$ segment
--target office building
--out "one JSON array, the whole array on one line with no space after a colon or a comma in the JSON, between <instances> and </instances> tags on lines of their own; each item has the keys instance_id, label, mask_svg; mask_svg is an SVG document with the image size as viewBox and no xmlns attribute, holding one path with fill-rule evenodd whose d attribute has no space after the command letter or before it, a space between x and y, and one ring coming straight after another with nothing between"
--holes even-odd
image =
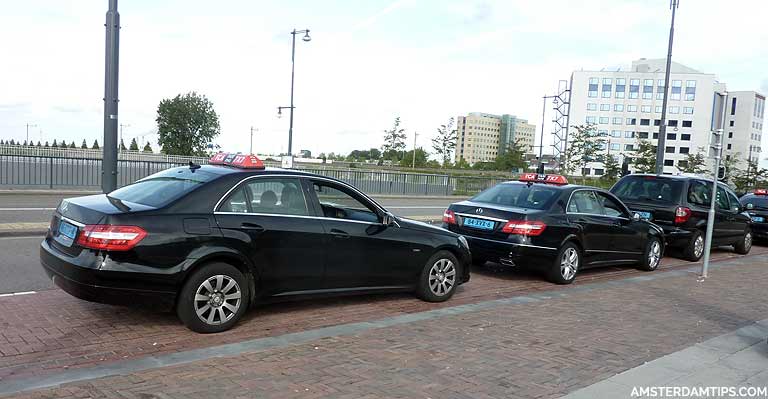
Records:
<instances>
[{"instance_id":1,"label":"office building","mask_svg":"<svg viewBox=\"0 0 768 399\"><path fill-rule=\"evenodd\" d=\"M528 123L528 121L509 114L497 115L482 113L470 113L466 116L458 116L457 121L457 145L455 151L455 162L459 162L462 158L471 165L477 162L493 162L511 144L519 140L527 154L533 151L536 126Z\"/></svg>"}]
</instances>

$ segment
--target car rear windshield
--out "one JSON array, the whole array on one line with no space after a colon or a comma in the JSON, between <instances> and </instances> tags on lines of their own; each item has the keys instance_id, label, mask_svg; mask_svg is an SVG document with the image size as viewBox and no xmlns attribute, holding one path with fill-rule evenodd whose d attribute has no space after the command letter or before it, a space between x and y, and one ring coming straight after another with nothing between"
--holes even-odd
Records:
<instances>
[{"instance_id":1,"label":"car rear windshield","mask_svg":"<svg viewBox=\"0 0 768 399\"><path fill-rule=\"evenodd\" d=\"M471 199L471 201L506 206L540 210L547 209L556 198L558 193L558 189L541 184L535 184L529 185L522 183L502 183L482 192Z\"/></svg>"},{"instance_id":2,"label":"car rear windshield","mask_svg":"<svg viewBox=\"0 0 768 399\"><path fill-rule=\"evenodd\" d=\"M679 203L683 186L683 181L674 179L652 176L629 176L621 179L610 191L619 198L624 201L647 201L670 204L675 204Z\"/></svg>"},{"instance_id":3,"label":"car rear windshield","mask_svg":"<svg viewBox=\"0 0 768 399\"><path fill-rule=\"evenodd\" d=\"M160 207L188 193L207 182L221 175L199 170L193 170L187 167L170 169L151 175L132 184L116 190L108 194L108 196L122 201L131 202L154 207Z\"/></svg>"},{"instance_id":4,"label":"car rear windshield","mask_svg":"<svg viewBox=\"0 0 768 399\"><path fill-rule=\"evenodd\" d=\"M756 195L741 199L741 202L744 207L748 209L768 209L768 196L760 195ZM751 208L749 204L752 204Z\"/></svg>"}]
</instances>

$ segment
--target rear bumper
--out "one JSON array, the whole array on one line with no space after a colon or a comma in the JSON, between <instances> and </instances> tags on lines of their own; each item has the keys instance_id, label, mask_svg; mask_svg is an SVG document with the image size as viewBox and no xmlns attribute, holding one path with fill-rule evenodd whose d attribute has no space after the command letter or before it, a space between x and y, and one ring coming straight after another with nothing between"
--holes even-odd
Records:
<instances>
[{"instance_id":1,"label":"rear bumper","mask_svg":"<svg viewBox=\"0 0 768 399\"><path fill-rule=\"evenodd\" d=\"M658 225L663 230L666 247L671 248L683 248L688 246L693 235L692 231L679 228L674 226Z\"/></svg>"},{"instance_id":2,"label":"rear bumper","mask_svg":"<svg viewBox=\"0 0 768 399\"><path fill-rule=\"evenodd\" d=\"M98 265L109 260L102 260L90 253L75 257L69 256L50 246L48 242L44 240L40 247L40 258L42 267L46 273L58 287L73 296L88 301L108 304L152 307L159 310L171 310L175 304L176 292L172 290L144 289L139 287L132 283L141 278L138 273L99 270ZM157 281L150 283L153 279L148 279L149 284L156 285ZM167 281L170 287L173 282ZM153 276L156 281L158 276ZM145 272L140 274L146 276Z\"/></svg>"},{"instance_id":3,"label":"rear bumper","mask_svg":"<svg viewBox=\"0 0 768 399\"><path fill-rule=\"evenodd\" d=\"M496 262L509 266L529 266L543 268L549 267L556 257L558 249L556 248L544 247L526 244L514 243L468 236L465 236L469 243L473 259L478 259Z\"/></svg>"}]
</instances>

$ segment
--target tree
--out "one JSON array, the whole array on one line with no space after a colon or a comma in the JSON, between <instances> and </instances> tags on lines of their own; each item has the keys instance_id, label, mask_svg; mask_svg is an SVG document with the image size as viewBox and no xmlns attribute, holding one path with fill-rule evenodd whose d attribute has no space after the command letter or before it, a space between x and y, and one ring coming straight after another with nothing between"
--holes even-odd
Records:
<instances>
[{"instance_id":1,"label":"tree","mask_svg":"<svg viewBox=\"0 0 768 399\"><path fill-rule=\"evenodd\" d=\"M404 133L405 129L400 128L400 118L399 116L394 119L394 123L392 129L388 130L384 130L385 135L384 138L384 144L382 145L382 149L385 158L390 159L394 161L400 159L398 156L400 152L405 149L405 142L406 134Z\"/></svg>"},{"instance_id":2,"label":"tree","mask_svg":"<svg viewBox=\"0 0 768 399\"><path fill-rule=\"evenodd\" d=\"M136 138L133 138L130 144L129 150L132 151L139 151L138 142L137 144Z\"/></svg>"},{"instance_id":3,"label":"tree","mask_svg":"<svg viewBox=\"0 0 768 399\"><path fill-rule=\"evenodd\" d=\"M176 155L197 156L205 155L208 144L220 134L219 116L214 109L213 103L204 96L193 92L182 95L177 95L174 99L163 99L158 106L156 122L158 123L159 144L163 153Z\"/></svg>"},{"instance_id":4,"label":"tree","mask_svg":"<svg viewBox=\"0 0 768 399\"><path fill-rule=\"evenodd\" d=\"M512 171L525 171L527 164L525 157L525 150L523 145L520 140L515 140L506 147L502 153L498 155L493 165L495 170Z\"/></svg>"},{"instance_id":5,"label":"tree","mask_svg":"<svg viewBox=\"0 0 768 399\"><path fill-rule=\"evenodd\" d=\"M12 138L10 141L10 145L15 145L15 142Z\"/></svg>"},{"instance_id":6,"label":"tree","mask_svg":"<svg viewBox=\"0 0 768 399\"><path fill-rule=\"evenodd\" d=\"M39 140L36 145L37 147L41 147L41 143Z\"/></svg>"},{"instance_id":7,"label":"tree","mask_svg":"<svg viewBox=\"0 0 768 399\"><path fill-rule=\"evenodd\" d=\"M618 180L621 175L621 166L618 161L618 159L613 155L607 154L602 157L601 160L604 166L604 174L600 178L600 179L611 182Z\"/></svg>"},{"instance_id":8,"label":"tree","mask_svg":"<svg viewBox=\"0 0 768 399\"><path fill-rule=\"evenodd\" d=\"M656 147L648 140L639 139L635 145L636 149L631 162L637 173L655 173Z\"/></svg>"},{"instance_id":9,"label":"tree","mask_svg":"<svg viewBox=\"0 0 768 399\"><path fill-rule=\"evenodd\" d=\"M415 167L424 167L426 166L429 153L424 150L424 149L420 147L416 149L415 160ZM407 167L411 167L414 163L414 150L406 151L404 158L400 162L400 166Z\"/></svg>"},{"instance_id":10,"label":"tree","mask_svg":"<svg viewBox=\"0 0 768 399\"><path fill-rule=\"evenodd\" d=\"M60 143L60 148L68 148L68 145L65 140L62 140Z\"/></svg>"},{"instance_id":11,"label":"tree","mask_svg":"<svg viewBox=\"0 0 768 399\"><path fill-rule=\"evenodd\" d=\"M153 153L153 150L149 142L147 142L143 148L143 150L142 151L146 153Z\"/></svg>"},{"instance_id":12,"label":"tree","mask_svg":"<svg viewBox=\"0 0 768 399\"><path fill-rule=\"evenodd\" d=\"M436 137L432 138L432 147L435 151L435 153L441 157L443 167L450 165L452 157L451 156L456 146L457 138L457 130L453 128L454 122L454 118L450 118L447 123L442 125L438 128Z\"/></svg>"},{"instance_id":13,"label":"tree","mask_svg":"<svg viewBox=\"0 0 768 399\"><path fill-rule=\"evenodd\" d=\"M23 147L24 145L25 147L28 146L28 142L26 139L23 143Z\"/></svg>"},{"instance_id":14,"label":"tree","mask_svg":"<svg viewBox=\"0 0 768 399\"><path fill-rule=\"evenodd\" d=\"M83 139L83 140L80 147L82 149L88 149L87 143L85 139Z\"/></svg>"},{"instance_id":15,"label":"tree","mask_svg":"<svg viewBox=\"0 0 768 399\"><path fill-rule=\"evenodd\" d=\"M55 148L59 147L58 146L57 140L55 138L52 145Z\"/></svg>"},{"instance_id":16,"label":"tree","mask_svg":"<svg viewBox=\"0 0 768 399\"><path fill-rule=\"evenodd\" d=\"M466 169L470 168L470 166L468 162L462 157L460 157L459 161L454 164L455 168L462 169Z\"/></svg>"},{"instance_id":17,"label":"tree","mask_svg":"<svg viewBox=\"0 0 768 399\"><path fill-rule=\"evenodd\" d=\"M572 134L570 134L568 146L565 152L566 164L565 170L567 174L572 174L578 166L581 173L589 163L599 160L598 154L604 144L604 140L597 137L594 124L573 126L574 130Z\"/></svg>"},{"instance_id":18,"label":"tree","mask_svg":"<svg viewBox=\"0 0 768 399\"><path fill-rule=\"evenodd\" d=\"M69 146L69 148L77 148L77 147L74 141L72 141Z\"/></svg>"},{"instance_id":19,"label":"tree","mask_svg":"<svg viewBox=\"0 0 768 399\"><path fill-rule=\"evenodd\" d=\"M49 148L50 146L48 141L46 141L44 145L45 148Z\"/></svg>"},{"instance_id":20,"label":"tree","mask_svg":"<svg viewBox=\"0 0 768 399\"><path fill-rule=\"evenodd\" d=\"M119 145L119 150L122 151L127 151L127 149L125 145L123 140L121 138Z\"/></svg>"},{"instance_id":21,"label":"tree","mask_svg":"<svg viewBox=\"0 0 768 399\"><path fill-rule=\"evenodd\" d=\"M738 166L741 162L740 158L739 160L740 153L735 153L728 156L721 160L721 165L724 169L724 176L721 180L727 183L731 182L733 177L736 175L739 170Z\"/></svg>"},{"instance_id":22,"label":"tree","mask_svg":"<svg viewBox=\"0 0 768 399\"><path fill-rule=\"evenodd\" d=\"M706 164L706 160L704 156L704 147L699 147L698 151L694 154L688 153L685 159L678 162L677 169L684 173L701 174L707 172Z\"/></svg>"},{"instance_id":23,"label":"tree","mask_svg":"<svg viewBox=\"0 0 768 399\"><path fill-rule=\"evenodd\" d=\"M745 193L754 188L760 188L765 187L766 183L768 183L768 169L760 168L757 161L747 160L747 168L744 170L735 170L733 176L732 181L738 193Z\"/></svg>"},{"instance_id":24,"label":"tree","mask_svg":"<svg viewBox=\"0 0 768 399\"><path fill-rule=\"evenodd\" d=\"M99 140L94 140L93 144L91 148L92 149L99 150L100 148L98 141Z\"/></svg>"}]
</instances>

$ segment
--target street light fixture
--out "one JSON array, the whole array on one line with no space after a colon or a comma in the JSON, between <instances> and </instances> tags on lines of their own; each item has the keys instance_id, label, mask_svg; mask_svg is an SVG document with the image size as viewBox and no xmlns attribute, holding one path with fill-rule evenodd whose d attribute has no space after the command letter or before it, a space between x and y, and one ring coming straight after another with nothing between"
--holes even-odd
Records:
<instances>
[{"instance_id":1,"label":"street light fixture","mask_svg":"<svg viewBox=\"0 0 768 399\"><path fill-rule=\"evenodd\" d=\"M289 131L288 146L288 157L292 156L292 142L293 120L293 112L295 108L294 103L294 92L295 70L295 59L296 37L297 34L304 34L301 41L307 42L311 41L311 37L309 35L310 29L300 30L295 29L291 32L292 38L292 47L291 62L292 66L291 71L291 83L290 106L284 107L278 107L278 118L282 116L282 109L290 109Z\"/></svg>"}]
</instances>

